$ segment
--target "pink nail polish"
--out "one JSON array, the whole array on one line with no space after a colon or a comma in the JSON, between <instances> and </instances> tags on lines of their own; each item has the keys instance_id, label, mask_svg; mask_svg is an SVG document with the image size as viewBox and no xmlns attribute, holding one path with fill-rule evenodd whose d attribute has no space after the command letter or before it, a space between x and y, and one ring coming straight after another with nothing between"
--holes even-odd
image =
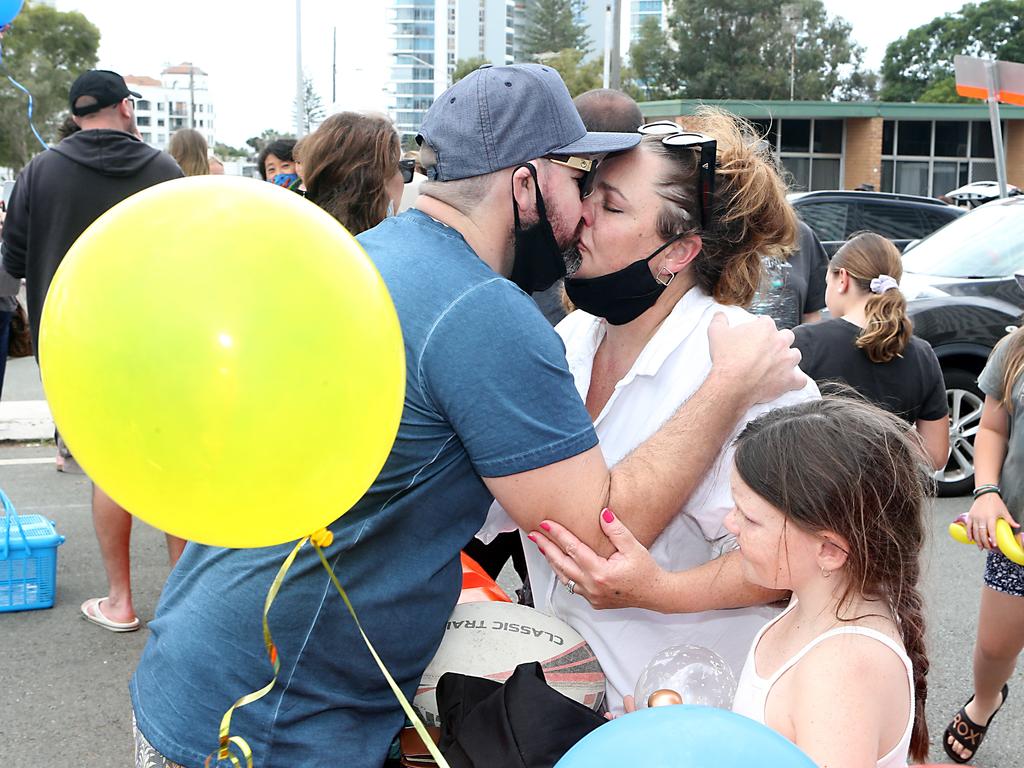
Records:
<instances>
[{"instance_id":1,"label":"pink nail polish","mask_svg":"<svg viewBox=\"0 0 1024 768\"><path fill-rule=\"evenodd\" d=\"M611 510L607 508L603 510L602 515L603 520L607 523L610 523L614 522L615 518Z\"/></svg>"},{"instance_id":2,"label":"pink nail polish","mask_svg":"<svg viewBox=\"0 0 1024 768\"><path fill-rule=\"evenodd\" d=\"M527 536L528 539L536 544L537 543L537 539L535 534L531 533Z\"/></svg>"},{"instance_id":3,"label":"pink nail polish","mask_svg":"<svg viewBox=\"0 0 1024 768\"><path fill-rule=\"evenodd\" d=\"M550 532L551 529L549 524L543 521L540 525L541 529L542 529L546 532Z\"/></svg>"}]
</instances>

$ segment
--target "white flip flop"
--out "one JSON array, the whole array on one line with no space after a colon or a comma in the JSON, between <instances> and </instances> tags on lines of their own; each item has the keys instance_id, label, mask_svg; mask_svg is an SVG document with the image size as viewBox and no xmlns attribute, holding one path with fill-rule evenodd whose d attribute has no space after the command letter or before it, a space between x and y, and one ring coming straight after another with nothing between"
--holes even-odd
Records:
<instances>
[{"instance_id":1,"label":"white flip flop","mask_svg":"<svg viewBox=\"0 0 1024 768\"><path fill-rule=\"evenodd\" d=\"M138 616L129 622L119 622L111 620L103 614L100 605L107 597L87 599L81 606L81 615L87 620L110 631L117 632L131 632L139 629L140 623Z\"/></svg>"}]
</instances>

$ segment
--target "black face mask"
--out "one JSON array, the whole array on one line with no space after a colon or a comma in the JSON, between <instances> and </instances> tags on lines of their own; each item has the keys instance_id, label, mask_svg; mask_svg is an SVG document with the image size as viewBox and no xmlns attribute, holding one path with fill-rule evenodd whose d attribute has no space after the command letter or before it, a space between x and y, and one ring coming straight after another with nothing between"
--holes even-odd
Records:
<instances>
[{"instance_id":1,"label":"black face mask","mask_svg":"<svg viewBox=\"0 0 1024 768\"><path fill-rule=\"evenodd\" d=\"M686 234L682 233L671 238L647 257L636 261L615 272L592 278L567 278L564 284L568 297L575 306L598 317L604 317L611 325L622 325L632 321L652 307L667 286L655 279L648 266L649 261Z\"/></svg>"},{"instance_id":2,"label":"black face mask","mask_svg":"<svg viewBox=\"0 0 1024 768\"><path fill-rule=\"evenodd\" d=\"M519 165L515 170L526 167L532 175L535 187L538 223L521 228L518 204L513 193L514 225L514 258L510 280L529 294L549 288L558 280L566 275L566 264L547 216L535 167L530 163Z\"/></svg>"}]
</instances>

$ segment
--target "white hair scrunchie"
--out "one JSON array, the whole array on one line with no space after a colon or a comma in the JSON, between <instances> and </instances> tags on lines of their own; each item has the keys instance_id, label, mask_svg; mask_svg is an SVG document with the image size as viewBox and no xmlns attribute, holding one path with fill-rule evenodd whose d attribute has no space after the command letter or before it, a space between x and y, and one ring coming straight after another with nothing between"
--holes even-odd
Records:
<instances>
[{"instance_id":1,"label":"white hair scrunchie","mask_svg":"<svg viewBox=\"0 0 1024 768\"><path fill-rule=\"evenodd\" d=\"M898 283L893 277L883 274L871 280L870 285L870 291L876 294L881 294L892 289L898 289Z\"/></svg>"}]
</instances>

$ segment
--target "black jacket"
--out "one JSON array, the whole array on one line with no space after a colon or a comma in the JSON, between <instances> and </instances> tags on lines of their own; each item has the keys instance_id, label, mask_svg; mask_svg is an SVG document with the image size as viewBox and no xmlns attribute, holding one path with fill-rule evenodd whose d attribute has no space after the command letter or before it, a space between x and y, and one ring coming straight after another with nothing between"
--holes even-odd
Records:
<instances>
[{"instance_id":1,"label":"black jacket","mask_svg":"<svg viewBox=\"0 0 1024 768\"><path fill-rule=\"evenodd\" d=\"M79 131L33 158L18 176L3 227L2 268L13 276L27 278L28 312L36 350L43 303L53 276L69 248L88 226L111 207L137 192L158 183L184 176L171 156L149 146L127 133L115 130L94 129Z\"/></svg>"}]
</instances>

